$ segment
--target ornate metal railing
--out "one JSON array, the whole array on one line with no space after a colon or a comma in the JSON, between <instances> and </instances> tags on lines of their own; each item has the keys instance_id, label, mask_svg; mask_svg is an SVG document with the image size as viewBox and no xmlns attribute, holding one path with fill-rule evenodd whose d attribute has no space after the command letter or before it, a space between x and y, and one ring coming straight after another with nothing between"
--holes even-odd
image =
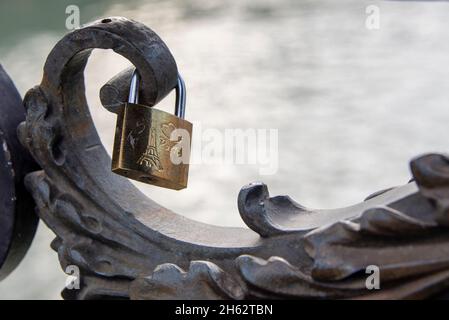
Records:
<instances>
[{"instance_id":1,"label":"ornate metal railing","mask_svg":"<svg viewBox=\"0 0 449 320\"><path fill-rule=\"evenodd\" d=\"M242 219L250 229L211 226L190 220L163 207L145 196L126 179L110 172L111 161L100 141L91 118L85 96L84 70L91 52L94 48L112 49L132 62L142 76L141 98L143 103L153 105L167 95L175 85L178 73L175 62L167 47L155 33L142 24L122 18L107 18L67 34L53 49L46 62L42 82L27 93L24 100L26 119L18 128L18 138L40 168L26 154L16 142L15 128L23 115L17 94L8 79L2 79L1 124L3 149L0 153L2 196L7 204L2 213L0 227L9 231L0 233L0 263L5 263L1 272L9 271L22 254L13 255L14 244L20 243L26 247L28 242L16 241L12 235L22 234L31 239L36 224L27 194L22 188L22 180L34 200L38 215L57 236L50 246L57 251L62 267L77 265L82 273L80 290L63 290L64 298L87 299L102 298L161 299L165 298L234 299L261 298L424 298L445 296L449 282L449 212L449 160L445 155L430 154L411 160L412 181L405 185L375 193L363 202L350 207L332 210L316 210L303 207L287 196L270 197L267 186L262 183L253 183L243 187L238 195L238 206ZM120 74L103 87L100 94L106 108L113 111L126 99L132 69ZM371 265L379 266L382 282L381 290L370 290L366 286L366 268ZM17 221L25 221L30 231L15 234L11 229ZM15 173L8 172L12 164Z\"/></svg>"}]
</instances>

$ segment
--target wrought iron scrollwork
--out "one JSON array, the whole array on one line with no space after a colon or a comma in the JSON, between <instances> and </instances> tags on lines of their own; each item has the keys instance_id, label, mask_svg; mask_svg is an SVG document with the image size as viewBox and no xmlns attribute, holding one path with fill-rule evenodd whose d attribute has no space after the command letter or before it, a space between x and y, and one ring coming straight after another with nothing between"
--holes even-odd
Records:
<instances>
[{"instance_id":1,"label":"wrought iron scrollwork","mask_svg":"<svg viewBox=\"0 0 449 320\"><path fill-rule=\"evenodd\" d=\"M316 210L303 207L286 196L270 197L266 184L254 183L243 187L238 198L239 213L250 229L217 227L190 220L163 207L143 195L127 180L110 172L110 159L103 147L93 125L85 97L83 71L90 53L93 48L108 48L128 58L141 72L144 84L149 88L146 99L154 103L174 87L177 73L174 61L165 45L151 30L139 23L122 18L110 18L108 23L95 22L64 37L51 52L45 66L42 83L28 92L25 99L27 114L26 121L19 128L20 139L43 169L26 176L26 186L35 199L39 216L58 235L51 245L58 253L62 267L77 265L81 270L82 290L64 290L64 298L88 299L99 298L170 299L188 298L207 299L290 298L424 298L444 295L449 284L449 238L447 213L449 204L449 159L442 155L426 155L412 160L411 165L414 180L405 185L381 192L354 206L332 210ZM381 268L382 290L367 290L364 269L371 263ZM159 59L154 59L154 52L160 52Z\"/></svg>"}]
</instances>

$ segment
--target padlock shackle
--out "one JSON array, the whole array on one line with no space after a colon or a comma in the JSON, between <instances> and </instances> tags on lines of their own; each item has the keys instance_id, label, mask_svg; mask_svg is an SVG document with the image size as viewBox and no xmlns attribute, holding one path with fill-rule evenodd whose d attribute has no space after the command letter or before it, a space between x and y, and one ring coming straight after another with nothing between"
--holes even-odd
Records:
<instances>
[{"instance_id":1,"label":"padlock shackle","mask_svg":"<svg viewBox=\"0 0 449 320\"><path fill-rule=\"evenodd\" d=\"M130 103L137 104L139 99L140 76L140 75L137 70L138 69L135 69L131 78L131 80L128 98L128 102Z\"/></svg>"},{"instance_id":2,"label":"padlock shackle","mask_svg":"<svg viewBox=\"0 0 449 320\"><path fill-rule=\"evenodd\" d=\"M179 73L178 76L177 85L175 89L176 91L175 114L178 118L185 119L186 99L186 88L185 83L183 79ZM140 75L136 68L132 75L131 80L128 99L128 103L138 104L139 100Z\"/></svg>"},{"instance_id":3,"label":"padlock shackle","mask_svg":"<svg viewBox=\"0 0 449 320\"><path fill-rule=\"evenodd\" d=\"M175 114L179 118L183 119L185 118L186 98L186 88L185 83L183 79L179 73L178 76L176 91Z\"/></svg>"}]
</instances>

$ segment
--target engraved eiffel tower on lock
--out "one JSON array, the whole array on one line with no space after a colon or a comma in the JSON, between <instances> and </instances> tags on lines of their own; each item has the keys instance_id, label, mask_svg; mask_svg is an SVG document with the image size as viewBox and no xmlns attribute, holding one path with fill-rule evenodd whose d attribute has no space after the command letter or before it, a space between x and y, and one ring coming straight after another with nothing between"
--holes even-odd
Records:
<instances>
[{"instance_id":1,"label":"engraved eiffel tower on lock","mask_svg":"<svg viewBox=\"0 0 449 320\"><path fill-rule=\"evenodd\" d=\"M150 132L150 143L147 148L144 154L139 158L138 163L139 165L151 168L153 167L158 170L163 170L159 156L156 144L157 139L156 138L156 133L155 129L151 129Z\"/></svg>"},{"instance_id":2,"label":"engraved eiffel tower on lock","mask_svg":"<svg viewBox=\"0 0 449 320\"><path fill-rule=\"evenodd\" d=\"M189 163L184 161L173 161L172 155L187 155L187 160L190 155L190 146L192 130L192 124L184 119L185 109L185 83L179 75L176 90L176 102L175 115L144 105L138 104L138 98L140 77L136 69L132 77L128 102L124 104L118 113L112 160L112 172L142 182L162 187L179 190L187 187ZM182 130L184 134L179 141L170 140L170 132ZM166 128L170 128L169 133ZM182 144L176 142L183 142Z\"/></svg>"}]
</instances>

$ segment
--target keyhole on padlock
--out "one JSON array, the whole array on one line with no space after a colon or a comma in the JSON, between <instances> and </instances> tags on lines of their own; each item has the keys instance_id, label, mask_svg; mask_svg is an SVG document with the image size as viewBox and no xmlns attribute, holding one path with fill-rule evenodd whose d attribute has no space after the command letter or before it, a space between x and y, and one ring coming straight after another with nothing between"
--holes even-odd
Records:
<instances>
[{"instance_id":1,"label":"keyhole on padlock","mask_svg":"<svg viewBox=\"0 0 449 320\"><path fill-rule=\"evenodd\" d=\"M146 181L144 182L151 184L156 181L155 180L155 179L152 178L148 176L140 176L140 180L142 181Z\"/></svg>"}]
</instances>

